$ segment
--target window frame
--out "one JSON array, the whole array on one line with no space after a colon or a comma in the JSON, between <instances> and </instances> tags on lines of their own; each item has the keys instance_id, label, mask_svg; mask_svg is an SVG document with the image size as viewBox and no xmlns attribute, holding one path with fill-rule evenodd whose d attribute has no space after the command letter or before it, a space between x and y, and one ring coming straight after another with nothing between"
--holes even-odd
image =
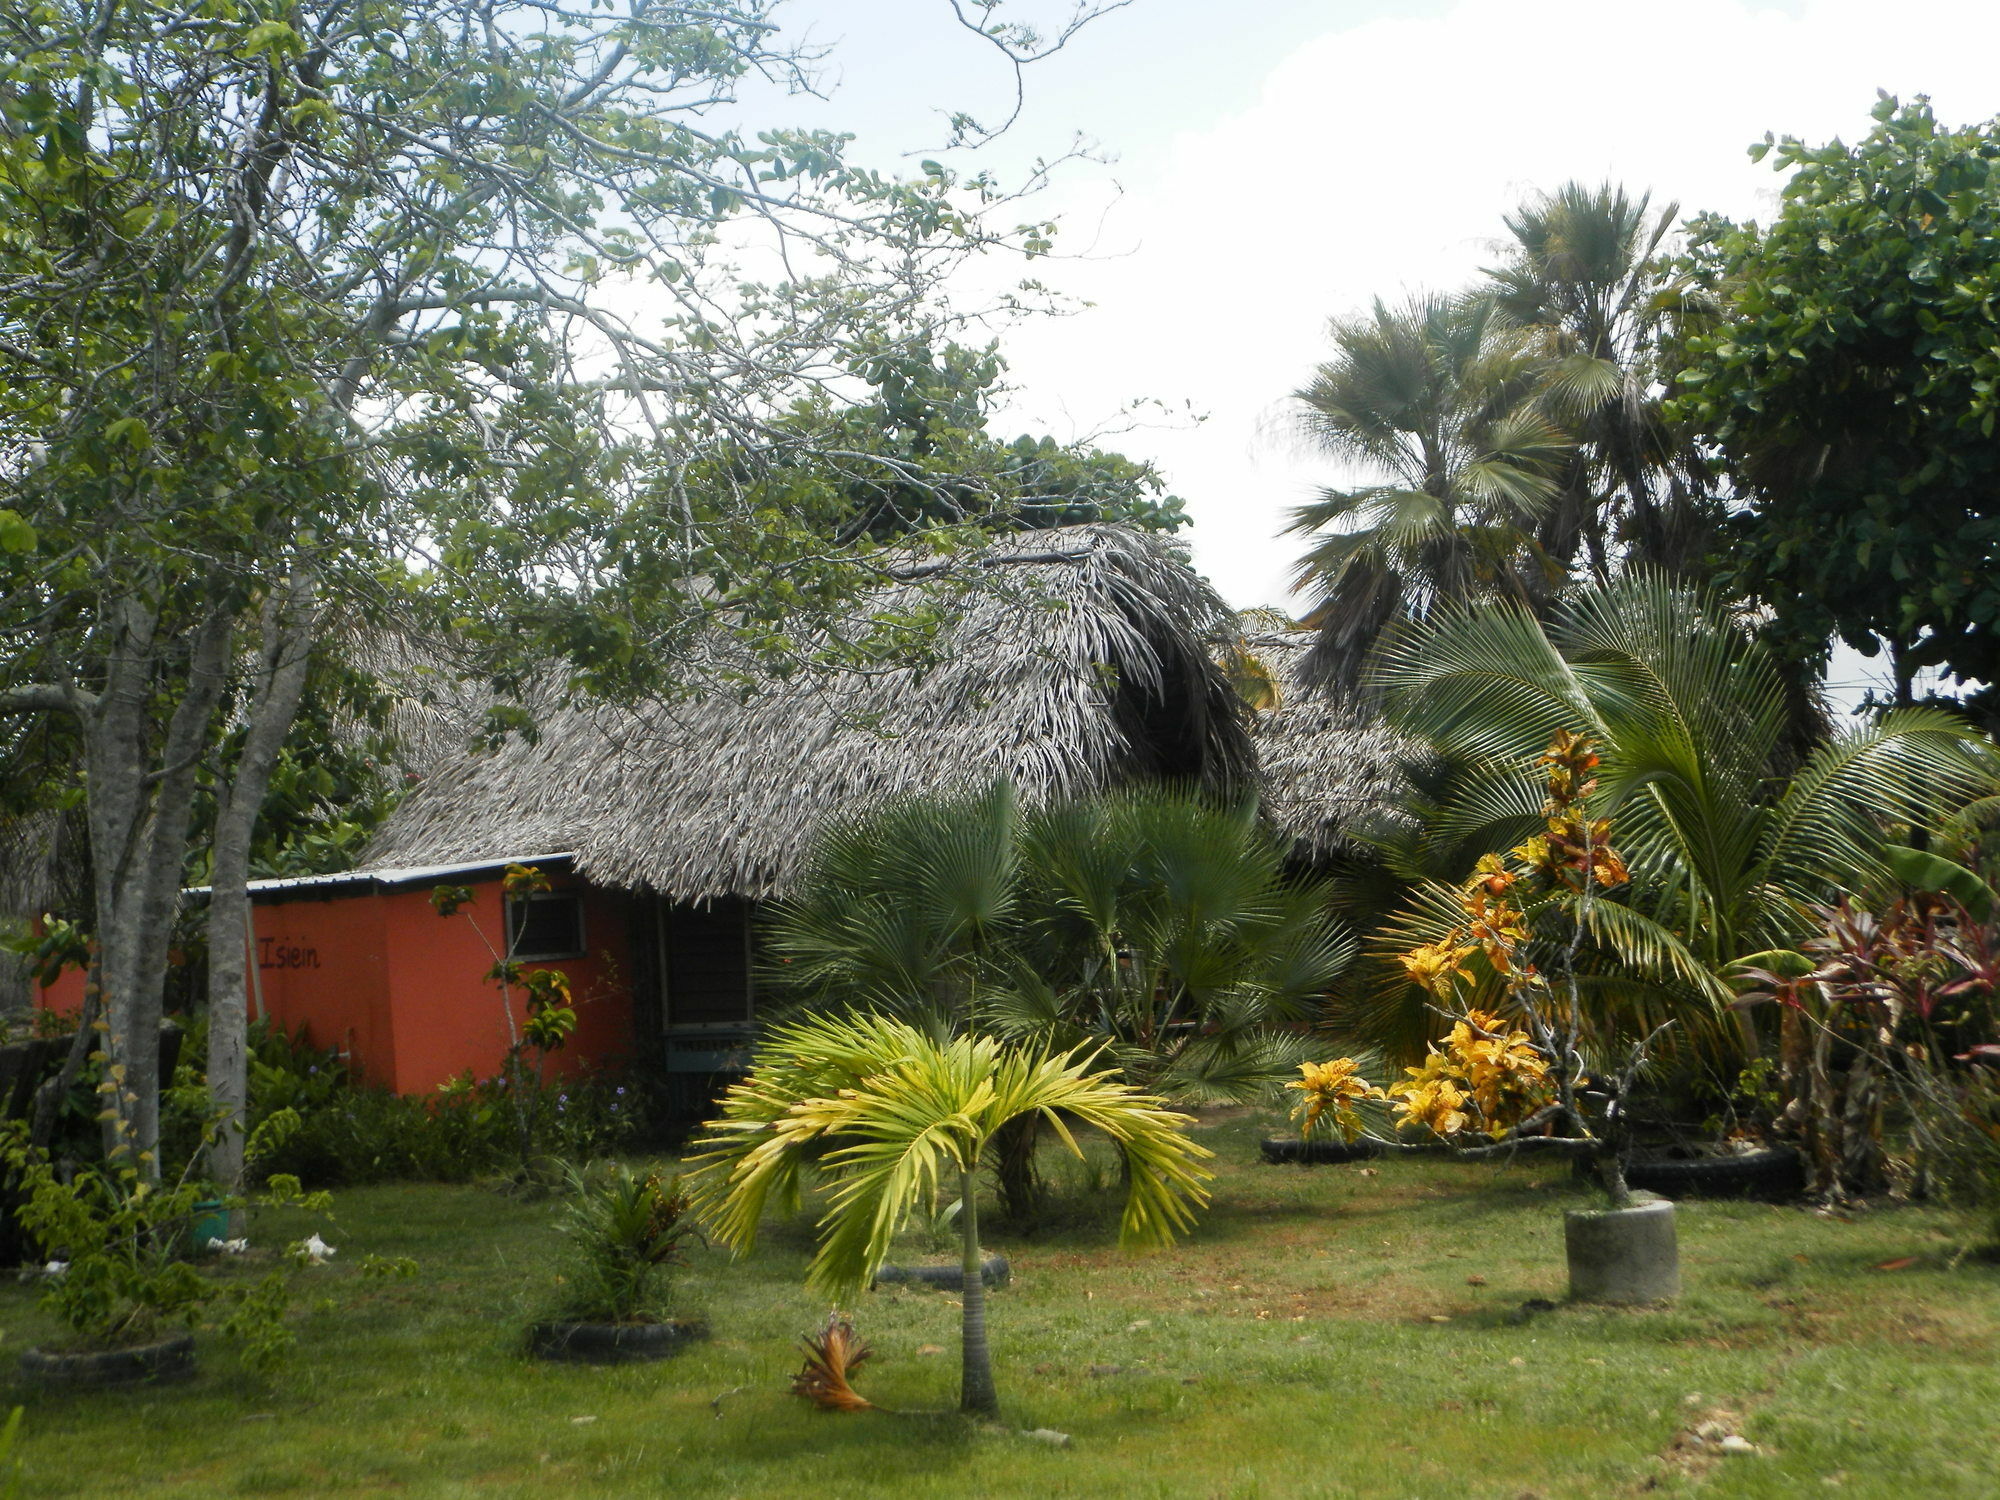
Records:
<instances>
[{"instance_id":1,"label":"window frame","mask_svg":"<svg viewBox=\"0 0 2000 1500\"><path fill-rule=\"evenodd\" d=\"M511 962L540 962L581 959L588 956L587 914L582 890L560 890L520 893L503 897L503 924L506 941L505 953ZM571 950L533 951L516 948L516 912L534 902L566 901L574 906L577 947Z\"/></svg>"}]
</instances>

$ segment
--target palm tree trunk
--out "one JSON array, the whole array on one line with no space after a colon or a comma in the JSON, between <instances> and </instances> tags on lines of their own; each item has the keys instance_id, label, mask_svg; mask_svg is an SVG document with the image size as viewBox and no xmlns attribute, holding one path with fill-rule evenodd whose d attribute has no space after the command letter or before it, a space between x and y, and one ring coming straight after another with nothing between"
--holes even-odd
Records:
<instances>
[{"instance_id":1,"label":"palm tree trunk","mask_svg":"<svg viewBox=\"0 0 2000 1500\"><path fill-rule=\"evenodd\" d=\"M991 1419L999 1417L999 1406L993 1381L985 1318L984 1288L978 1226L976 1165L961 1172L962 1286L962 1380L961 1413Z\"/></svg>"}]
</instances>

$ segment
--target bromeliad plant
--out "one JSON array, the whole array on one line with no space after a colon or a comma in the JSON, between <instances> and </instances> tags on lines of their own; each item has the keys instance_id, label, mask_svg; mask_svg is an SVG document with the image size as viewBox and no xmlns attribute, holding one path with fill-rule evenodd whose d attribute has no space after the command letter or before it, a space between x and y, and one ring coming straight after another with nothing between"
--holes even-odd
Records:
<instances>
[{"instance_id":1,"label":"bromeliad plant","mask_svg":"<svg viewBox=\"0 0 2000 1500\"><path fill-rule=\"evenodd\" d=\"M641 1174L616 1161L592 1170L563 1166L570 1201L558 1228L572 1252L559 1316L577 1322L623 1324L659 1321L669 1307L671 1273L686 1264L685 1244L700 1233L690 1213L690 1199L677 1176L668 1178L656 1170Z\"/></svg>"},{"instance_id":2,"label":"bromeliad plant","mask_svg":"<svg viewBox=\"0 0 2000 1500\"><path fill-rule=\"evenodd\" d=\"M797 1208L807 1174L818 1174L831 1186L807 1283L834 1296L866 1288L886 1259L895 1235L946 1188L960 1195L962 1290L962 1412L990 1418L998 1413L986 1328L977 1196L979 1174L1009 1122L1035 1116L1080 1156L1072 1131L1078 1124L1099 1130L1117 1144L1130 1168L1120 1241L1129 1248L1164 1245L1189 1227L1206 1198L1206 1151L1185 1134L1190 1120L1096 1066L1094 1052L1049 1052L973 1035L943 1040L891 1017L848 1015L813 1018L780 1027L763 1043L751 1074L724 1094L720 1115L705 1125L692 1178L697 1204L717 1239L740 1253L750 1250L767 1205Z\"/></svg>"}]
</instances>

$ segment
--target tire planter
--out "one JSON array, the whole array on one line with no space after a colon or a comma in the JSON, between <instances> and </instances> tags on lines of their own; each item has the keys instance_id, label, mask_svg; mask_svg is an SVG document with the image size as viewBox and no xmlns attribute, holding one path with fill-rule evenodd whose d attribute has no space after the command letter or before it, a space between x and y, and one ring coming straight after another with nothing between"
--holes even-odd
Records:
<instances>
[{"instance_id":1,"label":"tire planter","mask_svg":"<svg viewBox=\"0 0 2000 1500\"><path fill-rule=\"evenodd\" d=\"M1664 1200L1623 1209L1571 1210L1565 1213L1565 1239L1571 1298L1577 1301L1629 1305L1668 1302L1679 1295L1680 1286L1674 1204Z\"/></svg>"},{"instance_id":2,"label":"tire planter","mask_svg":"<svg viewBox=\"0 0 2000 1500\"><path fill-rule=\"evenodd\" d=\"M34 1347L22 1353L19 1366L28 1382L51 1388L85 1389L121 1386L147 1382L167 1383L191 1379L195 1373L195 1342L192 1334L183 1333L156 1343L115 1350L79 1352L50 1352Z\"/></svg>"},{"instance_id":3,"label":"tire planter","mask_svg":"<svg viewBox=\"0 0 2000 1500\"><path fill-rule=\"evenodd\" d=\"M549 1321L535 1324L529 1330L529 1351L538 1358L561 1363L614 1364L659 1360L709 1337L710 1329L704 1320L690 1319L655 1323L610 1324Z\"/></svg>"},{"instance_id":4,"label":"tire planter","mask_svg":"<svg viewBox=\"0 0 2000 1500\"><path fill-rule=\"evenodd\" d=\"M1363 1137L1351 1143L1338 1140L1302 1140L1287 1138L1265 1138L1259 1143L1263 1161L1272 1164L1341 1164L1387 1156L1449 1156L1451 1149L1441 1144L1391 1143Z\"/></svg>"},{"instance_id":5,"label":"tire planter","mask_svg":"<svg viewBox=\"0 0 2000 1500\"><path fill-rule=\"evenodd\" d=\"M1627 1165L1625 1175L1629 1186L1673 1199L1750 1199L1782 1202L1802 1196L1806 1185L1805 1162L1798 1152L1788 1147L1704 1158L1635 1160Z\"/></svg>"},{"instance_id":6,"label":"tire planter","mask_svg":"<svg viewBox=\"0 0 2000 1500\"><path fill-rule=\"evenodd\" d=\"M1338 1140L1303 1140L1267 1137L1260 1142L1260 1151L1265 1162L1272 1164L1340 1164L1375 1158L1382 1154L1380 1143L1364 1138L1351 1143Z\"/></svg>"},{"instance_id":7,"label":"tire planter","mask_svg":"<svg viewBox=\"0 0 2000 1500\"><path fill-rule=\"evenodd\" d=\"M885 1265L877 1272L875 1286L905 1284L957 1291L964 1288L963 1266L954 1264L907 1266ZM981 1264L981 1280L987 1287L1003 1287L1009 1283L1011 1275L1009 1263L1003 1256L996 1254L986 1258Z\"/></svg>"}]
</instances>

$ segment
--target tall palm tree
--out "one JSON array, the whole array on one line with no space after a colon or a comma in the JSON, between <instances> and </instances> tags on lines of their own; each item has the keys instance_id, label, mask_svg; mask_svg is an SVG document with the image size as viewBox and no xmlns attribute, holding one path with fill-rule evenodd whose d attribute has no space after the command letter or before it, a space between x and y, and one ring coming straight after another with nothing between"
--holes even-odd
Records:
<instances>
[{"instance_id":1,"label":"tall palm tree","mask_svg":"<svg viewBox=\"0 0 2000 1500\"><path fill-rule=\"evenodd\" d=\"M1995 747L1960 718L1937 709L1900 709L1821 742L1790 775L1783 774L1789 696L1780 664L1767 646L1709 595L1644 572L1572 593L1544 623L1518 604L1499 602L1443 611L1398 631L1378 653L1375 679L1391 723L1460 769L1447 795L1428 811L1425 836L1446 848L1506 850L1536 830L1543 794L1535 759L1559 730L1590 734L1602 753L1592 811L1613 820L1615 843L1632 871L1630 886L1581 913L1592 939L1590 987L1608 1004L1699 1020L1729 994L1720 974L1732 961L1796 938L1807 906L1889 875L1886 852L1897 827L1930 826L1995 787ZM1347 1018L1362 1036L1404 1049L1428 1028L1419 999L1399 982L1385 982ZM1459 915L1449 885L1428 881L1377 938L1383 952L1410 946Z\"/></svg>"},{"instance_id":2,"label":"tall palm tree","mask_svg":"<svg viewBox=\"0 0 2000 1500\"><path fill-rule=\"evenodd\" d=\"M1319 638L1305 665L1309 676L1345 692L1357 687L1368 652L1381 632L1396 620L1422 617L1443 601L1488 597L1531 599L1545 596L1553 575L1534 534L1555 495L1570 440L1537 404L1537 362L1523 339L1503 326L1490 301L1422 295L1394 308L1378 300L1368 315L1331 324L1334 354L1297 395L1304 432L1322 451L1358 471L1358 485L1328 490L1295 513L1290 531L1319 538L1297 567L1297 586L1311 594Z\"/></svg>"},{"instance_id":3,"label":"tall palm tree","mask_svg":"<svg viewBox=\"0 0 2000 1500\"><path fill-rule=\"evenodd\" d=\"M983 1159L1010 1121L1043 1118L1073 1151L1075 1122L1100 1130L1118 1144L1129 1167L1120 1243L1132 1248L1169 1243L1207 1202L1205 1150L1184 1133L1191 1120L1096 1068L1089 1053L1050 1053L971 1035L942 1040L892 1018L861 1014L808 1019L782 1028L766 1041L753 1072L724 1095L720 1115L706 1126L690 1185L717 1239L740 1253L752 1248L764 1210L774 1199L796 1211L803 1179L813 1170L832 1183L807 1284L835 1296L865 1289L883 1263L899 1230L944 1187L959 1192L962 1257L962 1412L991 1419L999 1412L986 1327L976 1177Z\"/></svg>"},{"instance_id":4,"label":"tall palm tree","mask_svg":"<svg viewBox=\"0 0 2000 1500\"><path fill-rule=\"evenodd\" d=\"M1536 540L1567 569L1582 555L1591 576L1608 578L1616 556L1683 575L1703 556L1720 512L1712 477L1690 434L1665 419L1660 347L1677 320L1694 313L1661 255L1680 211L1675 203L1653 210L1647 193L1634 197L1616 184L1591 186L1572 182L1523 206L1506 220L1513 242L1503 263L1487 272L1488 292L1501 324L1519 330L1543 365L1541 406L1551 420L1575 435L1578 444L1559 472L1559 489L1537 520Z\"/></svg>"}]
</instances>

